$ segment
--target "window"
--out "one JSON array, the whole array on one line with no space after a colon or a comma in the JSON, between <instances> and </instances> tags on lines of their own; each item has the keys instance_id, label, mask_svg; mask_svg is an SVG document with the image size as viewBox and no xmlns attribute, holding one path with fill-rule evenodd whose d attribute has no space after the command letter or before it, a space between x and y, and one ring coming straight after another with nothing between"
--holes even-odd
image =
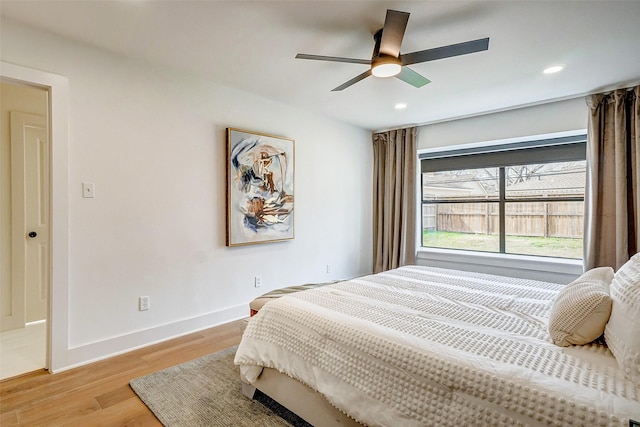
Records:
<instances>
[{"instance_id":1,"label":"window","mask_svg":"<svg viewBox=\"0 0 640 427\"><path fill-rule=\"evenodd\" d=\"M573 136L453 150L424 152L420 154L422 190L422 246L426 247L582 259L583 217L586 164L585 158L586 135Z\"/></svg>"}]
</instances>

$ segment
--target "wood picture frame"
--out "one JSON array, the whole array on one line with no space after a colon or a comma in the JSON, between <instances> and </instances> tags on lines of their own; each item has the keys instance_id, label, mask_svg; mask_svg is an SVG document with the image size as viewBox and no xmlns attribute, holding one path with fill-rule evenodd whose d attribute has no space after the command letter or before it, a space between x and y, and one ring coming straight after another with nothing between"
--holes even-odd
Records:
<instances>
[{"instance_id":1,"label":"wood picture frame","mask_svg":"<svg viewBox=\"0 0 640 427\"><path fill-rule=\"evenodd\" d=\"M226 242L227 246L237 246L284 241L294 239L294 213L295 141L288 138L233 128L227 128L227 225Z\"/></svg>"}]
</instances>

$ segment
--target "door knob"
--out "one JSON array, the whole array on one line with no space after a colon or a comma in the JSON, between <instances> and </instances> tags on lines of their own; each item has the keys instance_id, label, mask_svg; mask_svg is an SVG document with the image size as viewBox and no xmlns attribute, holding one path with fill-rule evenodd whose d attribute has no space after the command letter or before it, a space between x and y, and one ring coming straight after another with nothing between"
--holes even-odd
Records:
<instances>
[{"instance_id":1,"label":"door knob","mask_svg":"<svg viewBox=\"0 0 640 427\"><path fill-rule=\"evenodd\" d=\"M28 233L28 236L31 238L35 238L37 236L37 232L33 231L32 231Z\"/></svg>"}]
</instances>

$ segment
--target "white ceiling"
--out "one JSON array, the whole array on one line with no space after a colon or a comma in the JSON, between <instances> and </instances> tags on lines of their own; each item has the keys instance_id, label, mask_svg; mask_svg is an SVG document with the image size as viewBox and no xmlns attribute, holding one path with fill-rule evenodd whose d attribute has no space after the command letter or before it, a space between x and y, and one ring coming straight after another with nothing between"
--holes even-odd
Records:
<instances>
[{"instance_id":1,"label":"white ceiling","mask_svg":"<svg viewBox=\"0 0 640 427\"><path fill-rule=\"evenodd\" d=\"M3 16L124 55L193 72L220 83L305 109L327 115L370 130L378 130L432 122L584 95L640 83L640 1L326 1L169 1L147 0L109 1L15 1L1 0L0 12ZM297 53L370 59L373 47L373 33L383 25L387 8L411 13L402 47L402 54L490 36L489 51L414 65L410 67L433 82L417 89L395 78L381 79L370 77L341 92L330 92L333 88L366 70L366 65L293 59ZM543 75L542 70L552 64L565 64L565 71L554 75ZM407 102L407 110L396 111L393 104Z\"/></svg>"}]
</instances>

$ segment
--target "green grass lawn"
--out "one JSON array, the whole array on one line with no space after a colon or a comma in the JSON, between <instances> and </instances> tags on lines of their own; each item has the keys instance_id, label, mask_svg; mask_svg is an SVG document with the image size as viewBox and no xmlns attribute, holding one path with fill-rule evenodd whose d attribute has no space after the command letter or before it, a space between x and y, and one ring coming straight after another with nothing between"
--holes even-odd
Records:
<instances>
[{"instance_id":1,"label":"green grass lawn","mask_svg":"<svg viewBox=\"0 0 640 427\"><path fill-rule=\"evenodd\" d=\"M582 239L568 238L552 238L520 236L506 236L506 253L517 254L581 259L583 255L583 244ZM498 235L475 234L454 232L432 231L425 231L423 233L423 246L437 248L460 249L494 252L499 252L499 242Z\"/></svg>"}]
</instances>

